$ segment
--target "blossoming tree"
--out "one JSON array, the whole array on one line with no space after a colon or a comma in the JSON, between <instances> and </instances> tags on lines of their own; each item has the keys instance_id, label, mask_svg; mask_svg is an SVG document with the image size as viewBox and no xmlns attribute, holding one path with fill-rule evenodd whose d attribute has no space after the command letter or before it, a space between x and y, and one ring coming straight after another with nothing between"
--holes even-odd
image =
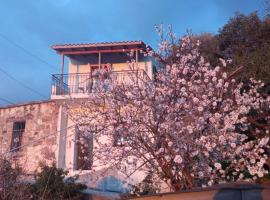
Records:
<instances>
[{"instance_id":1,"label":"blossoming tree","mask_svg":"<svg viewBox=\"0 0 270 200\"><path fill-rule=\"evenodd\" d=\"M233 78L233 74L225 73L226 61L221 60L221 66L211 67L198 52L199 42L193 43L188 35L182 38L180 50L176 55L176 62L167 64L159 70L153 80L145 79L136 73L132 74L128 82L116 83L110 76L110 72L100 72L100 76L108 78L96 88L96 92L91 94L87 101L80 105L80 112L70 111L70 115L74 118L80 129L84 129L85 137L93 136L96 144L94 148L94 165L112 166L116 168L128 177L138 170L152 174L156 184L165 183L174 191L225 182L244 180L255 180L268 172L265 167L269 137L269 127L264 128L264 137L250 139L245 133L250 124L247 115L252 109L261 110L269 110L270 97L262 97L258 91L264 84L251 78L249 88L245 90ZM173 46L165 39L160 47L163 52ZM136 65L135 61L128 64L134 69ZM269 121L269 116L265 116L265 120Z\"/></svg>"}]
</instances>

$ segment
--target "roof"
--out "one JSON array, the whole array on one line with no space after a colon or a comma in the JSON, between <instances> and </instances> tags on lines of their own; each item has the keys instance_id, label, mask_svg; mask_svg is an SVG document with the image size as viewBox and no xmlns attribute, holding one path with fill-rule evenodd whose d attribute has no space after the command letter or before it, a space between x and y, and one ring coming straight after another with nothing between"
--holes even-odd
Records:
<instances>
[{"instance_id":1,"label":"roof","mask_svg":"<svg viewBox=\"0 0 270 200\"><path fill-rule=\"evenodd\" d=\"M134 45L140 45L144 44L145 45L142 41L120 41L116 42L107 42L93 43L89 43L73 44L57 44L52 46L52 48L56 50L56 49L71 48L77 48L94 47L98 47L111 46Z\"/></svg>"},{"instance_id":2,"label":"roof","mask_svg":"<svg viewBox=\"0 0 270 200\"><path fill-rule=\"evenodd\" d=\"M134 50L145 50L148 48L152 49L152 48L148 46L142 41L120 41L116 42L110 42L92 43L72 44L57 44L52 46L52 47L57 53L67 55L85 54L98 53L105 53L122 52Z\"/></svg>"},{"instance_id":3,"label":"roof","mask_svg":"<svg viewBox=\"0 0 270 200\"><path fill-rule=\"evenodd\" d=\"M28 105L39 104L54 102L56 101L54 100L48 99L50 100L48 100L32 101L23 103L13 104L2 106L0 106L0 109L7 109L15 107L26 106Z\"/></svg>"}]
</instances>

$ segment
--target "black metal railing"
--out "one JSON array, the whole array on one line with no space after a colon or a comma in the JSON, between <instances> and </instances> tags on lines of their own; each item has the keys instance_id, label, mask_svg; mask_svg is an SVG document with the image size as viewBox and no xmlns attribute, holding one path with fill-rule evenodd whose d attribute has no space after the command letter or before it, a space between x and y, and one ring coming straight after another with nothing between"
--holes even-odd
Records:
<instances>
[{"instance_id":1,"label":"black metal railing","mask_svg":"<svg viewBox=\"0 0 270 200\"><path fill-rule=\"evenodd\" d=\"M94 92L96 87L103 81L106 81L106 79L111 79L110 83L127 83L131 81L133 76L134 77L138 77L141 79L146 80L150 80L150 79L144 70L126 70L122 71L114 71L106 75L107 74L100 75L96 73L95 75L94 75L90 73L80 73L60 74L56 74L52 75L52 95L62 95L81 94L85 94Z\"/></svg>"}]
</instances>

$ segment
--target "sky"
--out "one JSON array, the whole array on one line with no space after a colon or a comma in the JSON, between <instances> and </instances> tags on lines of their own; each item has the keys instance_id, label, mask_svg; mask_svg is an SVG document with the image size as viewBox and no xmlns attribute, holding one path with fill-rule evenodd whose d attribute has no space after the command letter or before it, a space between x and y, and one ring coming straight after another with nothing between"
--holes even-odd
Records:
<instances>
[{"instance_id":1,"label":"sky","mask_svg":"<svg viewBox=\"0 0 270 200\"><path fill-rule=\"evenodd\" d=\"M178 37L186 33L187 29L191 29L193 33L197 34L207 32L215 34L237 11L246 14L256 11L263 17L264 11L264 0L152 0L0 0L0 100L0 106L11 104L23 103L31 101L50 99L51 85L51 74L55 74L60 73L60 56L55 53L50 47L55 44L78 43L105 42L116 41L141 40L155 49L158 43L158 37L154 28L156 24L172 25L173 29Z\"/></svg>"}]
</instances>

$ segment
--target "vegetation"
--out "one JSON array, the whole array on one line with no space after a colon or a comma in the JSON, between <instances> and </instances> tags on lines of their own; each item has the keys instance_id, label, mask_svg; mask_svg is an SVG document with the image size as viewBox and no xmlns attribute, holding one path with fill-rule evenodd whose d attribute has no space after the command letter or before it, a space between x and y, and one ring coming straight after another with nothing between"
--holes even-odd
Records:
<instances>
[{"instance_id":1,"label":"vegetation","mask_svg":"<svg viewBox=\"0 0 270 200\"><path fill-rule=\"evenodd\" d=\"M12 166L10 159L9 159L2 157L0 159L0 199L7 200L11 200L15 199L26 200L30 199L31 195L31 185L21 181L20 177L23 173L22 169L17 165L13 163L16 166Z\"/></svg>"},{"instance_id":2,"label":"vegetation","mask_svg":"<svg viewBox=\"0 0 270 200\"><path fill-rule=\"evenodd\" d=\"M140 171L151 173L160 190L166 183L171 190L175 191L202 186L234 181L251 181L263 177L268 171L264 166L268 157L267 151L269 138L265 126L261 131L262 137L251 138L246 133L252 119L248 114L254 110L260 111L265 109L268 113L270 98L262 95L259 91L264 87L264 83L250 78L246 85L235 80L235 72L227 72L228 61L222 59L219 66L212 66L199 52L200 42L195 41L191 36L181 37L179 52L167 38L175 36L171 33L161 41L159 57L163 58L165 67L157 72L155 81L150 81L135 74L130 75L130 80L113 85L112 79L108 78L106 82L101 82L96 93L89 96L88 101L77 110L71 109L69 113L77 123L78 127L86 134L93 135L98 145L95 150L94 160L98 160L100 165L106 165L111 164L128 177L130 172ZM131 67L136 70L136 61L130 63ZM268 121L268 115L264 115L261 120ZM175 57L170 56L169 52L175 52ZM105 72L104 76L109 77L110 72ZM111 85L109 89L105 89L107 85ZM116 146L115 139L119 141Z\"/></svg>"},{"instance_id":3,"label":"vegetation","mask_svg":"<svg viewBox=\"0 0 270 200\"><path fill-rule=\"evenodd\" d=\"M2 158L0 161L0 199L7 200L11 200L15 199L26 200L30 199L37 200L41 199L44 200L52 200L50 199L59 200L70 200L81 199L81 195L80 191L87 188L82 184L76 183L76 178L71 177L66 179L68 172L61 169L59 169L54 166L43 166L40 173L38 173L35 182L31 184L23 179L23 173L22 169L16 166L14 168L11 163L8 159Z\"/></svg>"},{"instance_id":4,"label":"vegetation","mask_svg":"<svg viewBox=\"0 0 270 200\"><path fill-rule=\"evenodd\" d=\"M138 184L134 186L133 185L132 192L135 195L148 195L155 194L159 192L158 188L155 184L155 181L153 180L153 176L150 172L149 174L147 174L143 180Z\"/></svg>"},{"instance_id":5,"label":"vegetation","mask_svg":"<svg viewBox=\"0 0 270 200\"><path fill-rule=\"evenodd\" d=\"M83 107L84 113L70 113L85 132L93 134L101 149L96 149L96 159L105 164L109 160L122 171L133 171L137 170L151 172L151 183L167 183L169 188L175 191L194 187L241 180L252 181L268 176L269 165L268 160L269 152L270 110L269 106L270 82L270 16L260 19L256 13L245 15L237 13L220 31L217 35L205 34L194 36L189 35L178 40L170 30L168 35L164 34L162 27L157 29L161 39L160 48L156 55L163 63L165 68L157 73L155 81L150 83L138 77L131 77L131 84L121 84L114 86L108 91L104 91L101 83L99 93L91 96ZM136 189L142 193L147 193L148 183L145 179ZM115 140L120 137L121 145L115 146ZM104 144L100 139L104 139L104 134L109 140ZM131 62L131 67L136 68L135 64ZM147 53L153 56L153 51ZM110 152L109 156L106 152Z\"/></svg>"},{"instance_id":6,"label":"vegetation","mask_svg":"<svg viewBox=\"0 0 270 200\"><path fill-rule=\"evenodd\" d=\"M261 19L256 12L246 15L237 13L219 31L218 35L213 35L206 33L196 36L195 38L200 40L202 44L200 48L202 55L215 67L218 63L220 58L227 60L229 59L233 62L228 66L234 69L240 66L244 67L242 71L238 75L238 79L242 81L250 78L251 77L262 80L266 83L270 83L270 16L268 15Z\"/></svg>"},{"instance_id":7,"label":"vegetation","mask_svg":"<svg viewBox=\"0 0 270 200\"><path fill-rule=\"evenodd\" d=\"M32 185L34 197L37 199L45 199L43 200L49 199L47 200L53 199L57 200L68 199L80 199L81 197L80 190L82 190L86 188L86 186L82 184L76 183L75 184L76 178L71 177L69 178L65 178L69 171L65 171L62 169L56 168L56 166L48 167L50 166L43 166L40 173L37 176L37 178L34 184Z\"/></svg>"}]
</instances>

